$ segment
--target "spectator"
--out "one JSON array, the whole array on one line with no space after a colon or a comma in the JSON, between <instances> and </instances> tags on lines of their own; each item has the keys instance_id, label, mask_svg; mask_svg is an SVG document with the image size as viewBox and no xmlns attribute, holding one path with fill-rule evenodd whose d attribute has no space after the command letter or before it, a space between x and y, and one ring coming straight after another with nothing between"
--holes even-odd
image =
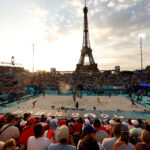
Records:
<instances>
[{"instance_id":1,"label":"spectator","mask_svg":"<svg viewBox=\"0 0 150 150\"><path fill-rule=\"evenodd\" d=\"M136 145L139 141L140 143L140 138L139 140L138 135L139 134L136 128L134 128L130 130L130 135L129 133L130 137L130 142L134 145Z\"/></svg>"},{"instance_id":2,"label":"spectator","mask_svg":"<svg viewBox=\"0 0 150 150\"><path fill-rule=\"evenodd\" d=\"M141 119L137 119L138 123L139 123L138 127L143 129L144 128L144 124L142 120Z\"/></svg>"},{"instance_id":3,"label":"spectator","mask_svg":"<svg viewBox=\"0 0 150 150\"><path fill-rule=\"evenodd\" d=\"M128 122L127 120L129 130L135 127L133 126L130 118L129 117Z\"/></svg>"},{"instance_id":4,"label":"spectator","mask_svg":"<svg viewBox=\"0 0 150 150\"><path fill-rule=\"evenodd\" d=\"M109 120L109 126L107 130L108 134L109 132L110 137L113 137L113 133L112 129L115 123L115 121L113 120Z\"/></svg>"},{"instance_id":5,"label":"spectator","mask_svg":"<svg viewBox=\"0 0 150 150\"><path fill-rule=\"evenodd\" d=\"M77 119L77 120L73 125L74 134L73 135L75 144L77 147L78 142L80 138L80 135L82 131L82 125L83 127L82 122L83 124L82 119L83 118L81 118Z\"/></svg>"},{"instance_id":6,"label":"spectator","mask_svg":"<svg viewBox=\"0 0 150 150\"><path fill-rule=\"evenodd\" d=\"M82 130L82 119L80 118L81 119L77 119L77 120L73 125L74 131L76 134L80 134Z\"/></svg>"},{"instance_id":7,"label":"spectator","mask_svg":"<svg viewBox=\"0 0 150 150\"><path fill-rule=\"evenodd\" d=\"M43 137L43 128L41 124L36 124L34 127L34 132L35 136L30 136L28 140L27 146L27 150L47 150L50 144L50 140L47 138Z\"/></svg>"},{"instance_id":8,"label":"spectator","mask_svg":"<svg viewBox=\"0 0 150 150\"><path fill-rule=\"evenodd\" d=\"M45 137L49 139L50 139L51 143L59 143L58 132L59 126L58 128L56 119L52 119L50 124L50 128L44 132L44 137Z\"/></svg>"},{"instance_id":9,"label":"spectator","mask_svg":"<svg viewBox=\"0 0 150 150\"><path fill-rule=\"evenodd\" d=\"M76 147L71 145L69 145L67 144L67 140L69 137L69 130L67 126L66 125L62 125L59 129L58 131L59 143L50 145L49 150L76 150ZM71 139L72 145L74 143L73 140L74 139Z\"/></svg>"},{"instance_id":10,"label":"spectator","mask_svg":"<svg viewBox=\"0 0 150 150\"><path fill-rule=\"evenodd\" d=\"M12 139L17 140L19 138L20 134L19 129L18 128L14 126L15 120L15 116L11 114L9 115L8 115L7 119L7 123L4 125L3 126L1 129L0 134L0 141L6 142L7 140Z\"/></svg>"},{"instance_id":11,"label":"spectator","mask_svg":"<svg viewBox=\"0 0 150 150\"><path fill-rule=\"evenodd\" d=\"M16 147L16 143L14 139L10 139L4 143L2 149L3 150L20 150Z\"/></svg>"},{"instance_id":12,"label":"spectator","mask_svg":"<svg viewBox=\"0 0 150 150\"><path fill-rule=\"evenodd\" d=\"M139 122L136 120L131 120L132 123L135 129L136 128L137 129L139 134L139 139L141 134L141 133L143 129L139 127L137 126L139 126Z\"/></svg>"},{"instance_id":13,"label":"spectator","mask_svg":"<svg viewBox=\"0 0 150 150\"><path fill-rule=\"evenodd\" d=\"M141 134L141 138L142 142L138 143L135 145L136 149L137 150L150 150L150 132L146 130L143 130Z\"/></svg>"},{"instance_id":14,"label":"spectator","mask_svg":"<svg viewBox=\"0 0 150 150\"><path fill-rule=\"evenodd\" d=\"M86 118L84 121L83 126L83 127L87 125L90 125L90 120Z\"/></svg>"},{"instance_id":15,"label":"spectator","mask_svg":"<svg viewBox=\"0 0 150 150\"><path fill-rule=\"evenodd\" d=\"M1 130L2 126L6 124L7 118L7 116L6 118L3 114L0 118L0 128Z\"/></svg>"},{"instance_id":16,"label":"spectator","mask_svg":"<svg viewBox=\"0 0 150 150\"><path fill-rule=\"evenodd\" d=\"M86 135L80 143L78 150L93 150L91 149L95 150L99 150L99 146L96 140L96 139L93 138L89 135L87 135L87 137Z\"/></svg>"},{"instance_id":17,"label":"spectator","mask_svg":"<svg viewBox=\"0 0 150 150\"><path fill-rule=\"evenodd\" d=\"M47 125L47 119L45 115L43 114L41 117L41 124L43 127Z\"/></svg>"},{"instance_id":18,"label":"spectator","mask_svg":"<svg viewBox=\"0 0 150 150\"><path fill-rule=\"evenodd\" d=\"M98 141L96 139L96 134L97 130L96 130L90 125L86 125L83 129L83 131L81 135L81 138L78 143L77 148L78 150L83 148L83 146L86 146L87 148L88 144L90 145L92 143L88 143L91 141L94 145L94 141ZM99 150L102 150L102 146L100 142L97 142L98 146L99 146ZM88 140L86 144L86 138Z\"/></svg>"},{"instance_id":19,"label":"spectator","mask_svg":"<svg viewBox=\"0 0 150 150\"><path fill-rule=\"evenodd\" d=\"M114 137L109 138L105 138L102 143L102 145L104 148L104 150L113 150L114 145L115 143L119 138L121 134L121 132L123 129L123 125L121 124L115 124L112 129L112 130Z\"/></svg>"},{"instance_id":20,"label":"spectator","mask_svg":"<svg viewBox=\"0 0 150 150\"><path fill-rule=\"evenodd\" d=\"M26 126L27 122L27 121L22 120L21 122L20 120L20 127L19 128L21 134L23 128Z\"/></svg>"},{"instance_id":21,"label":"spectator","mask_svg":"<svg viewBox=\"0 0 150 150\"><path fill-rule=\"evenodd\" d=\"M150 132L150 123L146 122L145 121L144 128L144 129Z\"/></svg>"},{"instance_id":22,"label":"spectator","mask_svg":"<svg viewBox=\"0 0 150 150\"><path fill-rule=\"evenodd\" d=\"M113 150L135 150L135 148L133 144L129 143L129 132L125 131L121 131L121 136L120 137L115 144Z\"/></svg>"},{"instance_id":23,"label":"spectator","mask_svg":"<svg viewBox=\"0 0 150 150\"><path fill-rule=\"evenodd\" d=\"M30 115L30 113L24 113L24 117L23 120L26 121L29 119Z\"/></svg>"},{"instance_id":24,"label":"spectator","mask_svg":"<svg viewBox=\"0 0 150 150\"><path fill-rule=\"evenodd\" d=\"M109 138L109 136L105 131L101 130L100 131L100 127L101 125L100 120L96 119L95 118L94 123L93 125L95 130L97 130L96 134L96 138L98 142L102 143L103 139L105 138Z\"/></svg>"},{"instance_id":25,"label":"spectator","mask_svg":"<svg viewBox=\"0 0 150 150\"><path fill-rule=\"evenodd\" d=\"M31 118L28 120L28 124L30 125L24 127L20 136L17 143L23 145L25 145L25 148L27 146L27 142L29 137L32 136L34 136L34 128L36 121L36 119L35 118Z\"/></svg>"}]
</instances>

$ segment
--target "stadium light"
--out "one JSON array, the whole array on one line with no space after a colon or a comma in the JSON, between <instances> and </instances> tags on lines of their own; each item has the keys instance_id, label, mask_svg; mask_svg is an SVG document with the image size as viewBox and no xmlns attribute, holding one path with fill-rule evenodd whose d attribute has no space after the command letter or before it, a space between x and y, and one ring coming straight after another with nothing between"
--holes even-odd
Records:
<instances>
[{"instance_id":1,"label":"stadium light","mask_svg":"<svg viewBox=\"0 0 150 150\"><path fill-rule=\"evenodd\" d=\"M146 36L145 33L141 33L139 34L140 42L140 46L141 58L141 70L143 70L143 61L142 54L143 56L142 51L142 39L145 39Z\"/></svg>"}]
</instances>

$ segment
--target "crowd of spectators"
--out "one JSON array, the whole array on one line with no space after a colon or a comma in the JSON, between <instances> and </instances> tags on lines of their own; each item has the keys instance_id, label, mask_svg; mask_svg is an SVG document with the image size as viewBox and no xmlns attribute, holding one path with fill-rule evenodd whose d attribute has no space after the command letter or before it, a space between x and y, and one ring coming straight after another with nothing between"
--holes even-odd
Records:
<instances>
[{"instance_id":1,"label":"crowd of spectators","mask_svg":"<svg viewBox=\"0 0 150 150\"><path fill-rule=\"evenodd\" d=\"M0 150L61 150L120 150L150 150L150 120L141 121L141 119L133 120L129 119L125 121L121 121L120 119L114 118L108 119L104 121L97 118L93 119L89 118L76 118L66 119L68 118L57 119L57 118L43 115L40 117L34 117L29 113L25 113L24 116L17 116L10 114L5 114L0 117Z\"/></svg>"},{"instance_id":2,"label":"crowd of spectators","mask_svg":"<svg viewBox=\"0 0 150 150\"><path fill-rule=\"evenodd\" d=\"M98 90L102 88L102 86L115 86L119 85L124 86L128 88L133 86L138 85L141 83L149 83L150 79L150 71L145 72L141 73L131 72L133 73L122 73L118 74L114 73L108 73L88 74L74 74L76 73L68 74L62 74L58 73L52 74L44 72L37 72L33 74L26 71L22 68L4 67L0 67L0 95L5 94L23 91L25 87L47 87L52 86L61 87L65 85L68 85L68 89L69 91L72 87L76 87L80 84L84 85L83 86L83 90L91 90L98 89Z\"/></svg>"},{"instance_id":3,"label":"crowd of spectators","mask_svg":"<svg viewBox=\"0 0 150 150\"><path fill-rule=\"evenodd\" d=\"M8 67L0 66L0 95L12 93L16 93L24 90L24 86L25 88L30 82L30 76L29 72L25 71L23 68L19 67Z\"/></svg>"}]
</instances>

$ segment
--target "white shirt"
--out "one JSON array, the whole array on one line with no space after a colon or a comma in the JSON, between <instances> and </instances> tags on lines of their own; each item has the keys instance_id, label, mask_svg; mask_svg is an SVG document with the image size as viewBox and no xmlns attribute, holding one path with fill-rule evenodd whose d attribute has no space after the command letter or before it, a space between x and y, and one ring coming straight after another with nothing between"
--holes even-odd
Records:
<instances>
[{"instance_id":1,"label":"white shirt","mask_svg":"<svg viewBox=\"0 0 150 150\"><path fill-rule=\"evenodd\" d=\"M47 138L43 137L35 138L35 136L30 136L32 137L29 137L27 145L27 150L48 150L48 148L50 144L50 140Z\"/></svg>"},{"instance_id":2,"label":"white shirt","mask_svg":"<svg viewBox=\"0 0 150 150\"><path fill-rule=\"evenodd\" d=\"M19 129L16 127L12 125L13 126L10 126L0 134L0 141L6 142L8 140L12 138L16 140L19 138L20 134ZM1 132L6 126L7 128L8 124L4 125L3 126L1 129Z\"/></svg>"},{"instance_id":3,"label":"white shirt","mask_svg":"<svg viewBox=\"0 0 150 150\"><path fill-rule=\"evenodd\" d=\"M112 138L104 138L103 142L102 143L103 149L106 150L113 150L113 149L115 142L119 139L115 137L110 137Z\"/></svg>"}]
</instances>

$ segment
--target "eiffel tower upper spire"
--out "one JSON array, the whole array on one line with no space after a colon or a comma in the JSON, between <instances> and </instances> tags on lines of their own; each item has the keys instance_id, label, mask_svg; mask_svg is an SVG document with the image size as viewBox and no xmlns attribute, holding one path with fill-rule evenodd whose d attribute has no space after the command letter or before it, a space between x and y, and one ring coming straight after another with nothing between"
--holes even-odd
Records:
<instances>
[{"instance_id":1,"label":"eiffel tower upper spire","mask_svg":"<svg viewBox=\"0 0 150 150\"><path fill-rule=\"evenodd\" d=\"M84 28L83 32L84 30L83 35L83 43L82 47L86 47L90 48L90 43L89 36L88 23L88 19L87 12L88 14L88 9L86 5L86 0L85 1L85 7L83 8L84 18Z\"/></svg>"}]
</instances>

